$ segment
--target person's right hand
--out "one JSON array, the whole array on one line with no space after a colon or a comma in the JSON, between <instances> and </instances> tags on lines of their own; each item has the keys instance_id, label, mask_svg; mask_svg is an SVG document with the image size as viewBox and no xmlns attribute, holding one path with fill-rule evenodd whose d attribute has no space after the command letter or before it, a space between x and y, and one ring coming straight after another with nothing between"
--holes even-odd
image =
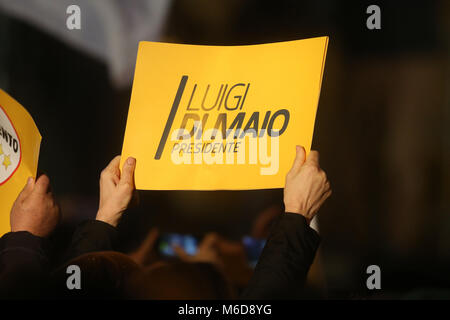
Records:
<instances>
[{"instance_id":1,"label":"person's right hand","mask_svg":"<svg viewBox=\"0 0 450 320\"><path fill-rule=\"evenodd\" d=\"M36 236L43 237L48 237L58 224L60 217L60 210L50 190L50 183L49 179L46 175L42 175L36 180L30 176L25 186L14 203L10 215L11 232L27 231Z\"/></svg>"},{"instance_id":2,"label":"person's right hand","mask_svg":"<svg viewBox=\"0 0 450 320\"><path fill-rule=\"evenodd\" d=\"M308 223L312 220L323 203L331 194L331 189L325 173L319 166L319 153L312 150L305 161L306 154L304 147L296 146L296 157L293 165L286 177L286 183L284 191L284 197L285 211L302 215L307 219Z\"/></svg>"},{"instance_id":3,"label":"person's right hand","mask_svg":"<svg viewBox=\"0 0 450 320\"><path fill-rule=\"evenodd\" d=\"M126 160L123 165L122 172L119 171L120 156L116 156L102 172L100 178L100 198L99 209L97 213L96 220L102 221L116 227L123 213L128 207L132 199L135 188L134 181L134 172L136 164L136 159L131 157Z\"/></svg>"}]
</instances>

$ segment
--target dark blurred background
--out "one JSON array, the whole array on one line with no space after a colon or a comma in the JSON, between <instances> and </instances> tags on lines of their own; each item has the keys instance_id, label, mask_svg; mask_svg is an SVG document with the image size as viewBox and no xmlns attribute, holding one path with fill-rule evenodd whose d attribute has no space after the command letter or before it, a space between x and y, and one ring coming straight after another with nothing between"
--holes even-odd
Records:
<instances>
[{"instance_id":1,"label":"dark blurred background","mask_svg":"<svg viewBox=\"0 0 450 320\"><path fill-rule=\"evenodd\" d=\"M332 183L333 195L320 211L317 225L324 240L309 283L327 297L349 298L370 295L365 289L366 267L372 264L380 265L382 273L382 288L387 292L406 292L415 288L438 287L450 288L450 132L449 83L450 3L446 1L389 1L211 0L68 1L0 0L0 86L27 108L34 118L43 137L38 168L49 175L65 216L58 240L63 247L75 225L84 219L95 217L98 200L98 180L100 172L114 156L121 153L138 40L145 40L197 44L222 45L254 44L329 35L330 40L312 148L321 152L321 164ZM122 251L136 247L151 226L157 226L164 231L199 234L214 230L234 240L250 232L254 220L264 209L282 210L282 189L232 192L140 191L141 206L128 212L120 226ZM81 7L82 30L66 29L66 6L76 4ZM366 7L376 3L381 9L381 30L368 30Z\"/></svg>"}]
</instances>

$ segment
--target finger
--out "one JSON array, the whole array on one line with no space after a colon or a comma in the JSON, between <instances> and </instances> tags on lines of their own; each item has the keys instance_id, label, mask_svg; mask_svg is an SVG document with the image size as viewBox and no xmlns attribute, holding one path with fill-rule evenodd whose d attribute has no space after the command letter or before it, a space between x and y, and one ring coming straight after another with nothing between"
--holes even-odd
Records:
<instances>
[{"instance_id":1,"label":"finger","mask_svg":"<svg viewBox=\"0 0 450 320\"><path fill-rule=\"evenodd\" d=\"M47 175L43 174L36 180L33 190L33 193L40 194L45 194L49 191L50 185L50 181Z\"/></svg>"},{"instance_id":2,"label":"finger","mask_svg":"<svg viewBox=\"0 0 450 320\"><path fill-rule=\"evenodd\" d=\"M323 204L327 199L327 198L331 196L332 192L330 189L329 191L325 192L316 203L312 206L311 210L314 214L319 211L319 210Z\"/></svg>"},{"instance_id":3,"label":"finger","mask_svg":"<svg viewBox=\"0 0 450 320\"><path fill-rule=\"evenodd\" d=\"M313 165L319 167L319 153L317 151L313 150L311 150L307 158L306 159L305 164L308 164Z\"/></svg>"},{"instance_id":4,"label":"finger","mask_svg":"<svg viewBox=\"0 0 450 320\"><path fill-rule=\"evenodd\" d=\"M134 189L134 174L136 163L136 159L132 157L129 157L124 163L122 169L119 185L129 185L133 187Z\"/></svg>"},{"instance_id":5,"label":"finger","mask_svg":"<svg viewBox=\"0 0 450 320\"><path fill-rule=\"evenodd\" d=\"M323 197L324 201L332 195L332 191L330 188L324 195Z\"/></svg>"},{"instance_id":6,"label":"finger","mask_svg":"<svg viewBox=\"0 0 450 320\"><path fill-rule=\"evenodd\" d=\"M100 188L103 189L107 188L111 189L115 188L120 180L120 172L119 168L120 160L120 156L116 156L102 171L100 177Z\"/></svg>"},{"instance_id":7,"label":"finger","mask_svg":"<svg viewBox=\"0 0 450 320\"><path fill-rule=\"evenodd\" d=\"M327 190L323 193L318 202L319 203L319 207L322 206L323 203L330 197L332 193L331 189L329 190Z\"/></svg>"},{"instance_id":8,"label":"finger","mask_svg":"<svg viewBox=\"0 0 450 320\"><path fill-rule=\"evenodd\" d=\"M296 149L296 156L292 167L291 170L298 171L305 161L306 154L305 150L303 146L298 146L297 144Z\"/></svg>"},{"instance_id":9,"label":"finger","mask_svg":"<svg viewBox=\"0 0 450 320\"><path fill-rule=\"evenodd\" d=\"M35 182L35 181L33 177L29 177L26 184L20 193L17 199L26 197L32 192Z\"/></svg>"},{"instance_id":10,"label":"finger","mask_svg":"<svg viewBox=\"0 0 450 320\"><path fill-rule=\"evenodd\" d=\"M153 249L156 242L159 236L159 232L157 228L152 228L148 233L145 238L138 250L140 252L146 255L150 253Z\"/></svg>"},{"instance_id":11,"label":"finger","mask_svg":"<svg viewBox=\"0 0 450 320\"><path fill-rule=\"evenodd\" d=\"M138 249L128 255L134 260L134 261L140 265L144 265L146 261L146 260L154 249L156 243L159 236L159 232L157 228L152 228L147 234L145 238L141 244L138 248Z\"/></svg>"},{"instance_id":12,"label":"finger","mask_svg":"<svg viewBox=\"0 0 450 320\"><path fill-rule=\"evenodd\" d=\"M191 258L180 246L175 244L173 247L173 249L175 253L178 257L179 258L184 261L190 261L190 257Z\"/></svg>"},{"instance_id":13,"label":"finger","mask_svg":"<svg viewBox=\"0 0 450 320\"><path fill-rule=\"evenodd\" d=\"M201 248L209 248L215 246L215 243L216 245L218 239L218 235L215 233L210 233L206 234L199 246L199 250Z\"/></svg>"},{"instance_id":14,"label":"finger","mask_svg":"<svg viewBox=\"0 0 450 320\"><path fill-rule=\"evenodd\" d=\"M113 175L120 176L120 169L119 171L120 160L121 156L119 155L115 157L114 157L107 166L104 170L104 171Z\"/></svg>"}]
</instances>

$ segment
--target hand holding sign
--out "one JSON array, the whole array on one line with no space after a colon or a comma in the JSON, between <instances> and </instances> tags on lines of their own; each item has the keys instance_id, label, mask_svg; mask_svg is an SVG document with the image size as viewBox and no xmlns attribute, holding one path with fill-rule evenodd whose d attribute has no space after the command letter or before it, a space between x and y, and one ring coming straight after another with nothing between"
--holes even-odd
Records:
<instances>
[{"instance_id":1,"label":"hand holding sign","mask_svg":"<svg viewBox=\"0 0 450 320\"><path fill-rule=\"evenodd\" d=\"M316 151L311 151L307 158L304 147L296 146L296 157L293 165L286 177L286 183L284 191L284 197L285 211L288 212L301 214L307 219L308 223L312 220L319 209L324 202L331 194L331 189L325 173L319 166L319 153Z\"/></svg>"},{"instance_id":2,"label":"hand holding sign","mask_svg":"<svg viewBox=\"0 0 450 320\"><path fill-rule=\"evenodd\" d=\"M45 175L41 175L36 181L31 176L28 180L24 188L14 203L11 213L10 221L11 227L11 232L27 231L36 236L43 237L48 237L57 225L60 219L60 210L50 190L50 183L49 178Z\"/></svg>"},{"instance_id":3,"label":"hand holding sign","mask_svg":"<svg viewBox=\"0 0 450 320\"><path fill-rule=\"evenodd\" d=\"M104 170L102 171L100 179L100 201L99 208L96 219L107 223L115 227L118 223L123 213L127 208L132 199L135 188L134 181L134 172L136 163L136 159L130 157L125 161L121 173L119 169L120 156L116 156Z\"/></svg>"},{"instance_id":4,"label":"hand holding sign","mask_svg":"<svg viewBox=\"0 0 450 320\"><path fill-rule=\"evenodd\" d=\"M36 175L39 153L41 137L39 132L33 120L26 110L16 101L5 92L0 89L0 197L0 236L10 230L10 214L12 206L29 177L33 177Z\"/></svg>"}]
</instances>

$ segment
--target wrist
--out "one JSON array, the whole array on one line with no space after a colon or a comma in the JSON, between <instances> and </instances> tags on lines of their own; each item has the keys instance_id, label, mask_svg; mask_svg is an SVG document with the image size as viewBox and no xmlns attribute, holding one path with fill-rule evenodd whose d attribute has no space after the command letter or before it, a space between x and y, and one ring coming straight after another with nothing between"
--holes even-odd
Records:
<instances>
[{"instance_id":1,"label":"wrist","mask_svg":"<svg viewBox=\"0 0 450 320\"><path fill-rule=\"evenodd\" d=\"M44 238L48 236L49 232L48 232L45 230L40 230L39 228L33 227L26 225L22 225L24 226L12 226L11 228L11 232L15 233L18 232L26 232L32 235L37 237Z\"/></svg>"},{"instance_id":2,"label":"wrist","mask_svg":"<svg viewBox=\"0 0 450 320\"><path fill-rule=\"evenodd\" d=\"M285 212L290 213L301 215L305 218L308 224L309 225L312 219L313 218L309 216L308 211L309 210L302 209L300 205L285 204Z\"/></svg>"},{"instance_id":3,"label":"wrist","mask_svg":"<svg viewBox=\"0 0 450 320\"><path fill-rule=\"evenodd\" d=\"M104 222L114 227L116 227L118 223L117 219L113 218L113 215L109 214L105 214L104 211L100 210L97 212L96 219L96 220Z\"/></svg>"}]
</instances>

